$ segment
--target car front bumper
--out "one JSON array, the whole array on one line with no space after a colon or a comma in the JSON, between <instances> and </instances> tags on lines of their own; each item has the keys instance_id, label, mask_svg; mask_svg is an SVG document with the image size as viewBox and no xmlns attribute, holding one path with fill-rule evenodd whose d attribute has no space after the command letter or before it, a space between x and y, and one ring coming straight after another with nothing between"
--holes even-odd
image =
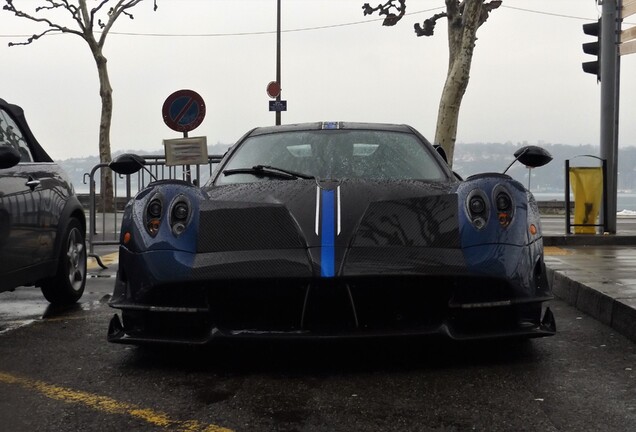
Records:
<instances>
[{"instance_id":1,"label":"car front bumper","mask_svg":"<svg viewBox=\"0 0 636 432\"><path fill-rule=\"evenodd\" d=\"M120 251L120 269L110 306L122 310L122 321L116 314L111 321L108 338L112 342L140 344L162 342L201 344L221 338L355 338L415 335L439 335L457 340L549 336L555 333L554 319L549 309L543 311L542 304L552 298L542 261L519 267L520 256L531 256L528 247L499 246L493 256L496 262L488 266L488 255L477 249L478 260L457 254L457 250L413 250L357 251L342 267L338 276L331 278L318 278L311 262L312 251L300 250L250 251L209 255L167 250L134 254L123 247Z\"/></svg>"}]
</instances>

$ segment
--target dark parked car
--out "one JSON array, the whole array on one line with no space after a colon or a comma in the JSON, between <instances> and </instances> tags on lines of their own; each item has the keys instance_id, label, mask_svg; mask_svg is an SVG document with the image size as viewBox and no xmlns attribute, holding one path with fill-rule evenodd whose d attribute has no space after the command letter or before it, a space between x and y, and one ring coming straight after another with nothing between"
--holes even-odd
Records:
<instances>
[{"instance_id":1,"label":"dark parked car","mask_svg":"<svg viewBox=\"0 0 636 432\"><path fill-rule=\"evenodd\" d=\"M121 310L123 321L116 314L110 322L108 337L111 342L128 343L164 342L203 343L219 338L333 338L403 335L441 335L459 340L484 338L549 336L555 333L554 317L542 304L552 298L543 257L543 245L538 208L532 194L506 174L490 173L461 180L449 168L441 153L413 128L404 125L329 122L259 128L250 131L229 150L211 180L201 188L179 180L154 181L127 204L122 221L118 276L110 305ZM552 158L538 147L526 147L516 152L517 159L529 166L541 166ZM116 171L127 175L143 167L144 160L135 155L123 155L110 165Z\"/></svg>"},{"instance_id":2,"label":"dark parked car","mask_svg":"<svg viewBox=\"0 0 636 432\"><path fill-rule=\"evenodd\" d=\"M67 304L76 302L82 295L86 280L86 255L85 240L86 224L83 209L66 174L49 156L36 140L28 126L22 108L0 99L0 292L26 285L39 286L47 300L55 304Z\"/></svg>"}]
</instances>

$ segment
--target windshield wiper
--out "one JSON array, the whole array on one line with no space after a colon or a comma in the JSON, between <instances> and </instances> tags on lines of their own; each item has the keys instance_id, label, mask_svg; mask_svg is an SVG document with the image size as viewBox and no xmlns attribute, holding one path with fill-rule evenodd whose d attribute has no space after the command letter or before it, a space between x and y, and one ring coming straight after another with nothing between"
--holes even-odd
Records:
<instances>
[{"instance_id":1,"label":"windshield wiper","mask_svg":"<svg viewBox=\"0 0 636 432\"><path fill-rule=\"evenodd\" d=\"M314 179L314 176L290 170L267 165L256 165L251 167L224 170L223 174L227 176L235 174L253 174L259 176L265 176L291 180L300 178L305 179Z\"/></svg>"}]
</instances>

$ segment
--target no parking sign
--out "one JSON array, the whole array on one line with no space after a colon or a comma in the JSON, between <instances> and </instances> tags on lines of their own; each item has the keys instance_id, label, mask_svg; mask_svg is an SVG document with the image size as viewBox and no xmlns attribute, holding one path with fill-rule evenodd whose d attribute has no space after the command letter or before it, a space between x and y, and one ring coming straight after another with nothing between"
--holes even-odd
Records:
<instances>
[{"instance_id":1,"label":"no parking sign","mask_svg":"<svg viewBox=\"0 0 636 432\"><path fill-rule=\"evenodd\" d=\"M190 90L184 89L175 92L168 96L163 105L162 109L163 119L166 125L173 130L186 133L194 129L200 125L205 116L205 104L201 96L197 92Z\"/></svg>"}]
</instances>

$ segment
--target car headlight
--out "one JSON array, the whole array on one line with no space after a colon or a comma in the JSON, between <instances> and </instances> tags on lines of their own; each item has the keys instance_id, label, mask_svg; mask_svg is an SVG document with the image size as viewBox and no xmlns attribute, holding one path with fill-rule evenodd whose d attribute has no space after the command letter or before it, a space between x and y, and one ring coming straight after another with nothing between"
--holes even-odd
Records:
<instances>
[{"instance_id":1,"label":"car headlight","mask_svg":"<svg viewBox=\"0 0 636 432\"><path fill-rule=\"evenodd\" d=\"M191 206L189 201L184 195L176 197L171 205L170 218L170 223L171 229L174 235L177 236L184 232L190 220L191 212Z\"/></svg>"},{"instance_id":2,"label":"car headlight","mask_svg":"<svg viewBox=\"0 0 636 432\"><path fill-rule=\"evenodd\" d=\"M484 192L479 189L475 189L469 193L466 201L467 213L472 224L479 230L483 229L487 224L489 216L489 211L488 200Z\"/></svg>"},{"instance_id":3,"label":"car headlight","mask_svg":"<svg viewBox=\"0 0 636 432\"><path fill-rule=\"evenodd\" d=\"M507 190L503 185L497 185L493 190L493 197L497 211L497 215L499 223L504 228L509 226L512 220L514 213L514 205L513 198Z\"/></svg>"},{"instance_id":4,"label":"car headlight","mask_svg":"<svg viewBox=\"0 0 636 432\"><path fill-rule=\"evenodd\" d=\"M163 211L163 204L162 199L160 195L156 195L150 200L146 206L145 213L145 225L147 230L150 235L154 237L158 233L161 223Z\"/></svg>"}]
</instances>

